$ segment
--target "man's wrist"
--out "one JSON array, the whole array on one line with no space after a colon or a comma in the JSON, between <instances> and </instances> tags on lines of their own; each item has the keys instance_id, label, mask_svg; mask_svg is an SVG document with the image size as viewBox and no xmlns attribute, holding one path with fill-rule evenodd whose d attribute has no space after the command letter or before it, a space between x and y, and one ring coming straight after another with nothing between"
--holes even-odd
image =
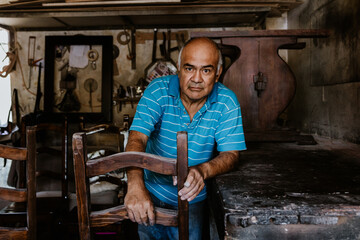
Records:
<instances>
[{"instance_id":1,"label":"man's wrist","mask_svg":"<svg viewBox=\"0 0 360 240\"><path fill-rule=\"evenodd\" d=\"M209 179L209 163L207 162L202 164L201 164L197 166L196 166L198 170L202 176L205 181L208 177Z\"/></svg>"}]
</instances>

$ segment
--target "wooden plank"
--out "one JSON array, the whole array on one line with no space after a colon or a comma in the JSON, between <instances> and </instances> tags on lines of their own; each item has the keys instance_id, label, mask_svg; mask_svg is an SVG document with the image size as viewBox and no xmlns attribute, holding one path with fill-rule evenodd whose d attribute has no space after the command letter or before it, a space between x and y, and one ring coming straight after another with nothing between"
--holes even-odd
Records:
<instances>
[{"instance_id":1,"label":"wooden plank","mask_svg":"<svg viewBox=\"0 0 360 240\"><path fill-rule=\"evenodd\" d=\"M177 132L177 168L178 192L183 188L188 174L188 139L187 132ZM179 240L189 240L189 208L187 200L181 200L181 196L178 196L178 215L179 213L178 222Z\"/></svg>"},{"instance_id":2,"label":"wooden plank","mask_svg":"<svg viewBox=\"0 0 360 240\"><path fill-rule=\"evenodd\" d=\"M137 31L136 34L136 44L144 44L146 40L153 40L153 33L147 32ZM183 31L171 32L171 40L176 40L176 35L179 35L183 34L184 36L185 42L189 37L188 31L182 30ZM158 41L163 40L163 36L162 32L158 32L157 35L157 39ZM120 99L119 99L120 101L122 100ZM128 100L127 98L126 100Z\"/></svg>"},{"instance_id":3,"label":"wooden plank","mask_svg":"<svg viewBox=\"0 0 360 240\"><path fill-rule=\"evenodd\" d=\"M26 202L27 200L27 190L25 189L13 189L0 187L0 198L7 201L16 202Z\"/></svg>"},{"instance_id":4,"label":"wooden plank","mask_svg":"<svg viewBox=\"0 0 360 240\"><path fill-rule=\"evenodd\" d=\"M27 234L27 229L26 227L20 228L0 227L0 239L6 239L17 240L21 240L28 239Z\"/></svg>"},{"instance_id":5,"label":"wooden plank","mask_svg":"<svg viewBox=\"0 0 360 240\"><path fill-rule=\"evenodd\" d=\"M99 5L115 5L113 4L119 5L134 4L138 4L151 3L149 4L158 3L165 3L176 2L180 2L181 0L138 0L134 0L114 1L108 1L88 0L65 0L65 2L74 6L80 6Z\"/></svg>"},{"instance_id":6,"label":"wooden plank","mask_svg":"<svg viewBox=\"0 0 360 240\"><path fill-rule=\"evenodd\" d=\"M136 167L140 167L152 171L163 174L170 175L176 175L176 169L175 162L176 164L176 159L167 158L147 153L139 152L122 152L113 155L107 156L94 160L90 160L86 162L87 168L86 173L88 177L96 176L122 168L125 168L131 166ZM118 160L121 159L121 161Z\"/></svg>"},{"instance_id":7,"label":"wooden plank","mask_svg":"<svg viewBox=\"0 0 360 240\"><path fill-rule=\"evenodd\" d=\"M85 162L87 158L87 151L82 147L86 145L86 135L83 133L75 133L73 136L73 145L72 143L73 151L74 167L76 186L77 205L78 211L79 233L82 240L91 240L90 225L90 213L89 215L90 206L89 191L90 193L89 185L86 178L85 172L86 167Z\"/></svg>"},{"instance_id":8,"label":"wooden plank","mask_svg":"<svg viewBox=\"0 0 360 240\"><path fill-rule=\"evenodd\" d=\"M287 37L308 38L312 38L317 37L315 38L329 37L331 33L329 30L321 29L301 29L293 30L255 30L233 31L225 31L203 32L192 32L190 37L203 37L218 38L247 37Z\"/></svg>"},{"instance_id":9,"label":"wooden plank","mask_svg":"<svg viewBox=\"0 0 360 240\"><path fill-rule=\"evenodd\" d=\"M27 150L24 148L18 148L10 146L0 144L0 157L3 158L14 160L18 160L21 161L26 160L27 154Z\"/></svg>"},{"instance_id":10,"label":"wooden plank","mask_svg":"<svg viewBox=\"0 0 360 240\"><path fill-rule=\"evenodd\" d=\"M36 129L33 125L33 127L28 127L26 133L26 143L28 151L27 168L27 216L28 238L34 240L36 239L37 233L36 229L37 227L37 223L36 192L36 176L35 178L36 170Z\"/></svg>"},{"instance_id":11,"label":"wooden plank","mask_svg":"<svg viewBox=\"0 0 360 240\"><path fill-rule=\"evenodd\" d=\"M125 205L121 205L103 210L97 211L92 211L90 218L91 218L91 227L101 227L105 226L128 219L129 219ZM155 223L160 224L166 226L177 226L178 222L178 215L176 210L167 209L155 207Z\"/></svg>"},{"instance_id":12,"label":"wooden plank","mask_svg":"<svg viewBox=\"0 0 360 240\"><path fill-rule=\"evenodd\" d=\"M183 3L179 4L174 3L174 4L148 6L117 6L85 7L67 7L52 9L47 4L43 4L43 7L48 7L50 8L27 9L4 9L0 11L0 13L6 13L9 18L9 13L16 13L13 15L21 18L22 14L31 13L30 17L35 15L40 18L42 13L47 13L43 17L53 16L58 17L64 17L66 16L71 17L75 16L70 12L76 12L76 16L104 16L104 11L108 16L115 15L129 16L136 15L162 15L166 14L171 15L184 14L231 13L267 12L279 6L275 4L260 5L248 4L239 4L235 3L227 4L213 4L209 3L205 4L187 4Z\"/></svg>"}]
</instances>

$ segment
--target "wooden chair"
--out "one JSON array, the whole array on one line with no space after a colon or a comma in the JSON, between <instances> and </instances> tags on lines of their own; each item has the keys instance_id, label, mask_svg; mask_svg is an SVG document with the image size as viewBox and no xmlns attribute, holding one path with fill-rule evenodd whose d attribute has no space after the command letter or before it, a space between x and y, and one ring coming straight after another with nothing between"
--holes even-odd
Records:
<instances>
[{"instance_id":1,"label":"wooden chair","mask_svg":"<svg viewBox=\"0 0 360 240\"><path fill-rule=\"evenodd\" d=\"M38 179L38 191L37 196L44 198L60 198L64 201L66 201L68 194L68 178L67 143L67 120L63 124L45 123L40 123L35 126L37 137L36 148L38 165L36 171L36 175Z\"/></svg>"},{"instance_id":2,"label":"wooden chair","mask_svg":"<svg viewBox=\"0 0 360 240\"><path fill-rule=\"evenodd\" d=\"M78 211L79 232L81 240L88 240L92 238L92 234L91 227L99 227L113 224L128 218L127 212L125 206L121 205L107 209L98 211L91 211L89 188L89 178L95 176L116 170L116 169L130 167L139 167L163 174L177 176L178 180L178 190L182 188L187 176L188 171L187 132L179 132L177 136L177 160L139 152L124 152L92 160L87 160L87 145L85 133L75 133L73 136L73 152L77 199ZM182 200L178 196L178 210L155 208L156 224L160 224L168 226L179 226L179 239L182 240L188 239L189 234L188 223L188 202Z\"/></svg>"},{"instance_id":3,"label":"wooden chair","mask_svg":"<svg viewBox=\"0 0 360 240\"><path fill-rule=\"evenodd\" d=\"M17 214L14 207L11 209L7 207L1 211L0 216L2 225L6 223L6 226L0 226L0 239L10 239L14 240L21 239L25 239L36 240L36 180L35 176L36 158L36 151L35 147L36 137L35 129L32 127L28 127L26 136L27 148L18 148L4 145L0 145L0 157L10 159L14 161L22 161L26 162L27 175L26 188L17 189L1 187L0 190L0 199L17 203L27 203L25 209L25 214L21 213L21 214L26 215L26 226L14 227L18 225ZM12 226L10 223L14 218L16 225Z\"/></svg>"},{"instance_id":4,"label":"wooden chair","mask_svg":"<svg viewBox=\"0 0 360 240\"><path fill-rule=\"evenodd\" d=\"M85 128L83 124L80 131L85 133L87 137L87 159L91 160L110 155L124 151L124 142L125 138L123 132L128 130L126 128L122 128L109 124L100 124ZM123 168L115 171L97 176L89 179L90 189L90 196L92 209L95 210L116 206L121 202L123 202L124 190L126 184L124 180L125 173ZM77 205L75 193L75 189L70 195L69 207L70 211Z\"/></svg>"}]
</instances>

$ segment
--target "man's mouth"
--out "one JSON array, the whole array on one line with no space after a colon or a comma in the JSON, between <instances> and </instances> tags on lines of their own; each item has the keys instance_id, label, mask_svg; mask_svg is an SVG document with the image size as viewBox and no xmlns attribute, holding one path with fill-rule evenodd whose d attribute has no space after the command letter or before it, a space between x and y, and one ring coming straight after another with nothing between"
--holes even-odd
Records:
<instances>
[{"instance_id":1,"label":"man's mouth","mask_svg":"<svg viewBox=\"0 0 360 240\"><path fill-rule=\"evenodd\" d=\"M200 91L204 88L198 87L190 87L188 88L192 91Z\"/></svg>"}]
</instances>

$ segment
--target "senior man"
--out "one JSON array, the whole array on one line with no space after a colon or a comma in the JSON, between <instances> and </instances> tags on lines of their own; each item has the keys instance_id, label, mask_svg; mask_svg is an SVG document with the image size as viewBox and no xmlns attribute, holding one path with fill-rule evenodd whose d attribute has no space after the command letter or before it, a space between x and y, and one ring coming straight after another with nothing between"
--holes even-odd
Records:
<instances>
[{"instance_id":1,"label":"senior man","mask_svg":"<svg viewBox=\"0 0 360 240\"><path fill-rule=\"evenodd\" d=\"M126 151L137 151L146 152L176 159L176 132L181 131L188 131L188 151L189 171L184 188L177 192L176 179L149 171L136 168L128 169L128 191L124 201L130 220L139 223L138 232L141 239L178 239L178 231L177 227L167 227L155 224L154 206L177 208L177 195L189 202L189 236L191 240L201 239L204 205L206 197L206 187L205 180L226 172L232 169L237 163L239 156L239 151L246 148L244 138L240 106L235 94L218 81L222 70L222 58L220 50L215 42L207 38L196 38L187 42L179 54L178 67L178 75L165 76L154 80L150 83L140 101L131 127Z\"/></svg>"}]
</instances>

